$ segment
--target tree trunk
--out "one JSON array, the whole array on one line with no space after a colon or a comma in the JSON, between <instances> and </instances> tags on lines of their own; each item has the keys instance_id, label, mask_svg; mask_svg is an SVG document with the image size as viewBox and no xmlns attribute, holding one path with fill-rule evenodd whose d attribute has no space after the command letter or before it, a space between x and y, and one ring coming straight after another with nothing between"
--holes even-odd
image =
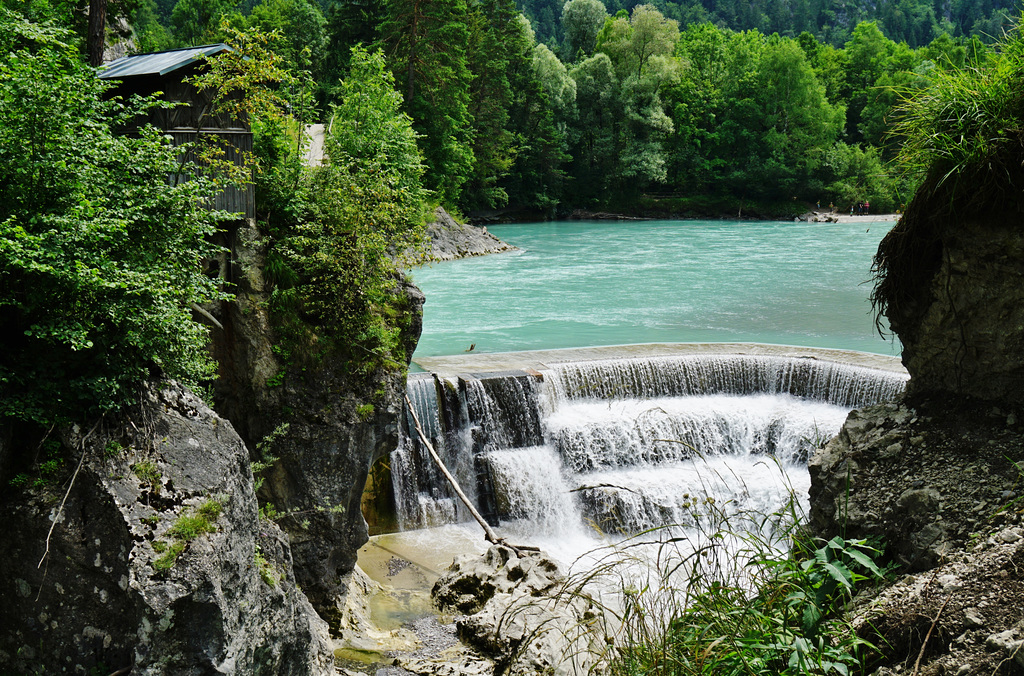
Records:
<instances>
[{"instance_id":1,"label":"tree trunk","mask_svg":"<svg viewBox=\"0 0 1024 676\"><path fill-rule=\"evenodd\" d=\"M107 0L90 0L89 7L89 17L87 41L89 64L95 67L102 65L105 42L105 31L107 7Z\"/></svg>"}]
</instances>

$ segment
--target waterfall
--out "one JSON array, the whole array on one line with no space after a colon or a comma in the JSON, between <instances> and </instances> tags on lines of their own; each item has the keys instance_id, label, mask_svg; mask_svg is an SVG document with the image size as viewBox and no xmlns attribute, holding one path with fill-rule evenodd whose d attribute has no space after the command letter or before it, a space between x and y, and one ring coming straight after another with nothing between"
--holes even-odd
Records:
<instances>
[{"instance_id":1,"label":"waterfall","mask_svg":"<svg viewBox=\"0 0 1024 676\"><path fill-rule=\"evenodd\" d=\"M555 364L537 373L510 371L464 375L448 380L429 374L410 375L408 393L427 436L488 521L526 524L529 531L557 538L585 530L608 534L627 534L666 524L693 524L710 503L732 511L780 509L792 490L805 493L808 481L804 466L812 450L837 433L851 408L898 397L905 385L906 375L817 359L769 356L691 355ZM392 472L399 522L404 530L467 519L408 424L400 446L392 455Z\"/></svg>"}]
</instances>

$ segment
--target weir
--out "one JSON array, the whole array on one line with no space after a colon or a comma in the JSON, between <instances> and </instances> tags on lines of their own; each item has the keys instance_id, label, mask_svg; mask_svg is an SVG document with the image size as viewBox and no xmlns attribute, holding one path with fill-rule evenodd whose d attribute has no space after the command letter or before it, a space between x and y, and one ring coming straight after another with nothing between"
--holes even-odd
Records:
<instances>
[{"instance_id":1,"label":"weir","mask_svg":"<svg viewBox=\"0 0 1024 676\"><path fill-rule=\"evenodd\" d=\"M419 365L434 372L409 375L408 395L428 437L477 508L492 525L511 522L521 531L556 538L585 531L623 535L666 524L685 524L694 518L696 504L711 497L738 509L772 510L788 484L796 491L806 487L806 459L815 447L837 433L851 408L892 399L903 391L907 377L895 359L861 353L759 345L673 346L659 345L425 359ZM435 526L469 519L414 434L410 423L390 461L398 523L403 530Z\"/></svg>"}]
</instances>

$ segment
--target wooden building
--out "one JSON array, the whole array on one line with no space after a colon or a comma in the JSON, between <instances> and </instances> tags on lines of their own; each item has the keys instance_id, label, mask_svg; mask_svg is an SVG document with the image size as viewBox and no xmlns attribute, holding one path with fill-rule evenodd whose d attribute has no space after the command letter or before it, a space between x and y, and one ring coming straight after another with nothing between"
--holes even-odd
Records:
<instances>
[{"instance_id":1,"label":"wooden building","mask_svg":"<svg viewBox=\"0 0 1024 676\"><path fill-rule=\"evenodd\" d=\"M225 115L214 115L211 111L211 97L208 92L201 92L185 80L200 73L207 57L232 49L227 44L216 44L122 57L106 65L100 72L99 78L117 83L106 95L126 98L132 94L147 95L162 91L161 98L167 101L186 104L167 109L153 109L146 121L170 134L176 145L194 141L205 135L216 135L227 147L227 156L238 165L243 163L243 153L252 152L252 134L246 121L231 119ZM242 187L228 187L215 198L214 208L235 213L250 219L255 217L254 190L252 183Z\"/></svg>"}]
</instances>

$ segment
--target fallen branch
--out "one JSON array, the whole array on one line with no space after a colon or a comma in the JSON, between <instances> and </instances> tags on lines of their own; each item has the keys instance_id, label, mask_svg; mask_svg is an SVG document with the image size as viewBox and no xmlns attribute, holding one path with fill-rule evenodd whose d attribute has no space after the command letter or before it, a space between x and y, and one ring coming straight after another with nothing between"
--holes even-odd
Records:
<instances>
[{"instance_id":1,"label":"fallen branch","mask_svg":"<svg viewBox=\"0 0 1024 676\"><path fill-rule=\"evenodd\" d=\"M193 301L190 305L191 309L209 321L215 327L223 331L224 327L221 322L214 317L211 313Z\"/></svg>"},{"instance_id":2,"label":"fallen branch","mask_svg":"<svg viewBox=\"0 0 1024 676\"><path fill-rule=\"evenodd\" d=\"M508 547L520 555L522 551L540 551L539 548L528 546L517 546L509 544L502 538L498 537L491 527L479 513L463 491L455 478L449 471L425 434L408 395L405 395L405 401L413 419L415 429L421 441L427 449L431 457L453 489L456 494L474 518L483 527L485 534L485 539L493 544L498 544Z\"/></svg>"},{"instance_id":3,"label":"fallen branch","mask_svg":"<svg viewBox=\"0 0 1024 676\"><path fill-rule=\"evenodd\" d=\"M59 507L55 514L50 528L47 534L44 554L37 565L37 569L40 568L50 552L50 542L52 534L59 520L76 479L84 462L86 454L86 442L100 424L101 419L97 421L93 427L82 439L80 443L82 453L78 464L73 474L64 497L61 502Z\"/></svg>"},{"instance_id":4,"label":"fallen branch","mask_svg":"<svg viewBox=\"0 0 1024 676\"><path fill-rule=\"evenodd\" d=\"M931 635L937 624L946 606L954 594L951 593L943 603L935 617L925 637L919 652L912 674L912 676L917 676L919 672L921 662L927 645Z\"/></svg>"}]
</instances>

